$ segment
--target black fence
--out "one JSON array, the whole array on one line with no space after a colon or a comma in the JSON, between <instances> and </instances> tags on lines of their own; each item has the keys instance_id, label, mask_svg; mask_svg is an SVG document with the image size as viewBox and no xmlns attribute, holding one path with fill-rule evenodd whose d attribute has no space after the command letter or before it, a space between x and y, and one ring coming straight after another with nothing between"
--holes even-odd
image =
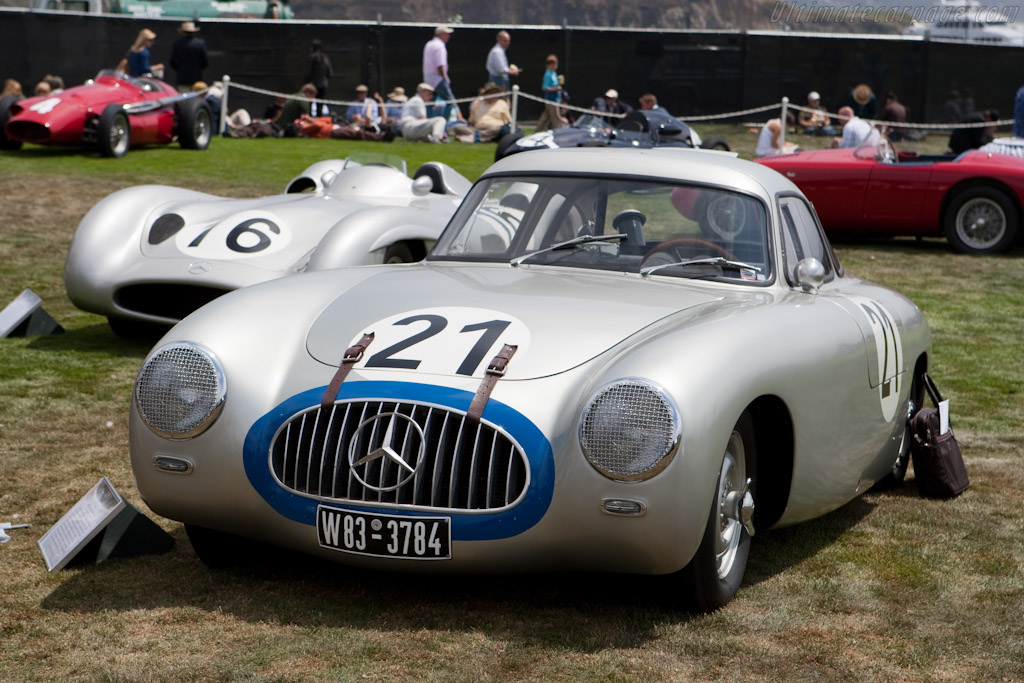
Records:
<instances>
[{"instance_id":1,"label":"black fence","mask_svg":"<svg viewBox=\"0 0 1024 683\"><path fill-rule=\"evenodd\" d=\"M1024 54L1023 48L951 43L894 37L745 32L661 31L534 26L509 28L513 38L508 57L525 71L516 81L525 92L539 95L545 56L556 53L572 104L587 106L608 88L617 88L622 99L633 104L645 92L654 93L668 110L680 116L721 113L772 103L784 96L801 105L808 90L819 90L826 108L837 109L852 86L864 81L880 96L891 89L908 108L911 121L940 122L943 104L953 89L971 91L977 108L997 108L1005 118L1011 116L1013 99L1022 79L1016 69ZM296 92L301 84L308 46L315 37L321 40L336 69L327 97L348 100L359 82L383 93L400 84L410 93L421 79L422 45L433 36L433 25L326 22L271 22L239 20L207 20L200 25L211 59L207 82L229 73L234 82L274 91ZM152 50L154 63L166 61L179 21L0 9L0 78L17 78L28 91L46 73L60 74L71 86L120 61L140 28L149 27L159 35ZM451 77L456 97L471 97L486 79L485 61L499 27L459 26L448 44ZM258 116L269 98L233 90L230 108L245 107ZM539 104L521 100L520 118L533 119L542 111Z\"/></svg>"}]
</instances>

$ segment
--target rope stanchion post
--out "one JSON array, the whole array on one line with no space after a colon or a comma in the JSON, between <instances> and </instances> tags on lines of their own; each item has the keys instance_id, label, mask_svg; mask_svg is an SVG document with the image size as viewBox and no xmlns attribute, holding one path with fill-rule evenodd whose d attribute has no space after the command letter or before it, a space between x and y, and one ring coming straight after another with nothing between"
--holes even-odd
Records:
<instances>
[{"instance_id":1,"label":"rope stanchion post","mask_svg":"<svg viewBox=\"0 0 1024 683\"><path fill-rule=\"evenodd\" d=\"M781 130L779 140L779 149L782 150L785 148L785 140L788 124L788 114L787 110L789 103L789 97L784 96L781 101L781 107L780 126Z\"/></svg>"},{"instance_id":2,"label":"rope stanchion post","mask_svg":"<svg viewBox=\"0 0 1024 683\"><path fill-rule=\"evenodd\" d=\"M229 100L229 90L231 78L226 74L222 76L223 86L223 93L219 119L219 127L216 135L222 135L226 129L226 122L228 114Z\"/></svg>"},{"instance_id":3,"label":"rope stanchion post","mask_svg":"<svg viewBox=\"0 0 1024 683\"><path fill-rule=\"evenodd\" d=\"M518 128L518 123L517 119L518 115L518 101L520 89L520 86L517 84L512 86L511 107L511 129L514 133Z\"/></svg>"}]
</instances>

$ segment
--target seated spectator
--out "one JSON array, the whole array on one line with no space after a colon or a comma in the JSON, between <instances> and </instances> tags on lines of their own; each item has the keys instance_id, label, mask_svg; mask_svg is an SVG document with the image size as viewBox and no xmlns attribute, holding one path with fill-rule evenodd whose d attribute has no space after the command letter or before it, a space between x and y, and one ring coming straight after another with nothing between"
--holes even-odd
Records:
<instances>
[{"instance_id":1,"label":"seated spectator","mask_svg":"<svg viewBox=\"0 0 1024 683\"><path fill-rule=\"evenodd\" d=\"M280 117L282 111L282 107L285 102L285 97L276 97L265 109L262 117L264 120L275 121Z\"/></svg>"},{"instance_id":2,"label":"seated spectator","mask_svg":"<svg viewBox=\"0 0 1024 683\"><path fill-rule=\"evenodd\" d=\"M17 97L19 100L24 98L22 87L19 81L9 78L4 81L2 92L0 92L0 97L13 96Z\"/></svg>"},{"instance_id":3,"label":"seated spectator","mask_svg":"<svg viewBox=\"0 0 1024 683\"><path fill-rule=\"evenodd\" d=\"M962 128L955 129L951 132L948 143L951 153L958 155L971 149L977 149L994 140L994 127L980 127ZM999 117L999 111L989 109L982 114L975 113L961 123L979 123L997 121Z\"/></svg>"},{"instance_id":4,"label":"seated spectator","mask_svg":"<svg viewBox=\"0 0 1024 683\"><path fill-rule=\"evenodd\" d=\"M844 106L849 107L858 118L875 119L877 112L877 100L871 88L867 84L861 83L854 87L848 94Z\"/></svg>"},{"instance_id":5,"label":"seated spectator","mask_svg":"<svg viewBox=\"0 0 1024 683\"><path fill-rule=\"evenodd\" d=\"M402 108L408 99L406 95L403 87L399 86L393 89L387 96L386 107L386 118L396 121L401 120Z\"/></svg>"},{"instance_id":6,"label":"seated spectator","mask_svg":"<svg viewBox=\"0 0 1024 683\"><path fill-rule=\"evenodd\" d=\"M594 99L591 109L612 114L624 115L633 111L633 108L620 100L618 91L614 89L608 89L603 96ZM601 117L614 124L620 117Z\"/></svg>"},{"instance_id":7,"label":"seated spectator","mask_svg":"<svg viewBox=\"0 0 1024 683\"><path fill-rule=\"evenodd\" d=\"M640 110L650 110L659 109L656 96L650 93L646 93L639 98Z\"/></svg>"},{"instance_id":8,"label":"seated spectator","mask_svg":"<svg viewBox=\"0 0 1024 683\"><path fill-rule=\"evenodd\" d=\"M316 95L316 88L310 83L306 83L301 87L299 92L294 94L283 103L277 122L283 127L295 122L302 114L311 115L311 104Z\"/></svg>"},{"instance_id":9,"label":"seated spectator","mask_svg":"<svg viewBox=\"0 0 1024 683\"><path fill-rule=\"evenodd\" d=\"M511 131L511 114L509 102L502 88L493 82L487 82L482 86L479 96L470 104L470 114L468 122L474 133L474 141L489 142L497 139Z\"/></svg>"},{"instance_id":10,"label":"seated spectator","mask_svg":"<svg viewBox=\"0 0 1024 683\"><path fill-rule=\"evenodd\" d=\"M812 111L801 110L798 117L799 124L805 135L826 136L831 137L835 135L835 129L831 124L831 120L821 107L820 94L815 91L808 93L806 107Z\"/></svg>"},{"instance_id":11,"label":"seated spectator","mask_svg":"<svg viewBox=\"0 0 1024 683\"><path fill-rule=\"evenodd\" d=\"M365 124L375 118L378 118L377 111L377 103L368 97L368 86L361 84L355 88L355 101L347 107L345 114L345 120L350 123L361 124Z\"/></svg>"},{"instance_id":12,"label":"seated spectator","mask_svg":"<svg viewBox=\"0 0 1024 683\"><path fill-rule=\"evenodd\" d=\"M760 133L755 151L755 157L766 157L792 153L798 150L797 146L790 142L782 143L782 125L781 118L773 118L766 122ZM787 114L787 127L792 125L795 121L793 114L790 110Z\"/></svg>"},{"instance_id":13,"label":"seated spectator","mask_svg":"<svg viewBox=\"0 0 1024 683\"><path fill-rule=\"evenodd\" d=\"M897 123L907 123L907 114L906 107L898 101L894 92L888 91L885 97L883 110L879 117L879 120ZM904 127L892 127L888 126L882 131L891 141L896 142L903 140L907 137L908 129Z\"/></svg>"},{"instance_id":14,"label":"seated spectator","mask_svg":"<svg viewBox=\"0 0 1024 683\"><path fill-rule=\"evenodd\" d=\"M447 141L446 131L447 121L444 117L427 117L426 104L432 100L435 91L433 87L425 82L418 85L416 95L408 99L403 108L400 123L401 135L408 141L427 141L435 143Z\"/></svg>"},{"instance_id":15,"label":"seated spectator","mask_svg":"<svg viewBox=\"0 0 1024 683\"><path fill-rule=\"evenodd\" d=\"M58 75L47 74L41 79L50 85L50 94L56 94L62 92L65 87L64 80Z\"/></svg>"},{"instance_id":16,"label":"seated spectator","mask_svg":"<svg viewBox=\"0 0 1024 683\"><path fill-rule=\"evenodd\" d=\"M866 121L856 116L852 108L845 106L839 109L837 113L843 131L841 138L834 139L832 146L842 148L857 148L863 145L877 144L880 138L880 134L878 130Z\"/></svg>"}]
</instances>

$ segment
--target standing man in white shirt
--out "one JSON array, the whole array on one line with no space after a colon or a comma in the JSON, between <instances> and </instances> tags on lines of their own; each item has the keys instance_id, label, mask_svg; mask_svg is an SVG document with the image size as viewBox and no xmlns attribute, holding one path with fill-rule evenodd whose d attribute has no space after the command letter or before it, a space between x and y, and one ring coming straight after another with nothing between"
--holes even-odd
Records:
<instances>
[{"instance_id":1,"label":"standing man in white shirt","mask_svg":"<svg viewBox=\"0 0 1024 683\"><path fill-rule=\"evenodd\" d=\"M521 70L514 65L509 66L506 51L510 43L510 35L506 30L498 31L496 45L490 50L486 62L486 67L488 74L488 80L494 83L506 91L510 90L510 76L518 76Z\"/></svg>"},{"instance_id":2,"label":"standing man in white shirt","mask_svg":"<svg viewBox=\"0 0 1024 683\"><path fill-rule=\"evenodd\" d=\"M423 55L423 81L433 87L436 100L448 102L441 115L447 120L451 109L454 96L451 87L448 71L448 65L447 44L453 31L448 25L436 26L434 38L425 44Z\"/></svg>"}]
</instances>

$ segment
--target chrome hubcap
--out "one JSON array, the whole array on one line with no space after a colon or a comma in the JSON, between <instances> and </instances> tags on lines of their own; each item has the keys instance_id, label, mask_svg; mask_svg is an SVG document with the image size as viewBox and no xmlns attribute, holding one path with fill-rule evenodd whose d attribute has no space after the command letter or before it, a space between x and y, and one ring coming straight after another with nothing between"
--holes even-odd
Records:
<instances>
[{"instance_id":1,"label":"chrome hubcap","mask_svg":"<svg viewBox=\"0 0 1024 683\"><path fill-rule=\"evenodd\" d=\"M754 509L754 501L750 489L750 480L746 477L745 466L745 452L742 438L738 431L734 431L730 438L721 469L718 488L718 533L716 537L715 549L717 572L720 579L725 580L733 569L744 529L752 536L754 531L752 521Z\"/></svg>"},{"instance_id":2,"label":"chrome hubcap","mask_svg":"<svg viewBox=\"0 0 1024 683\"><path fill-rule=\"evenodd\" d=\"M963 242L975 249L983 249L995 245L1002 237L1006 229L1006 216L1001 206L990 198L979 197L970 200L961 207L957 215L956 226L957 234Z\"/></svg>"},{"instance_id":3,"label":"chrome hubcap","mask_svg":"<svg viewBox=\"0 0 1024 683\"><path fill-rule=\"evenodd\" d=\"M110 133L110 138L111 148L118 152L124 151L128 141L127 129L127 125L122 119L118 118L112 127Z\"/></svg>"}]
</instances>

